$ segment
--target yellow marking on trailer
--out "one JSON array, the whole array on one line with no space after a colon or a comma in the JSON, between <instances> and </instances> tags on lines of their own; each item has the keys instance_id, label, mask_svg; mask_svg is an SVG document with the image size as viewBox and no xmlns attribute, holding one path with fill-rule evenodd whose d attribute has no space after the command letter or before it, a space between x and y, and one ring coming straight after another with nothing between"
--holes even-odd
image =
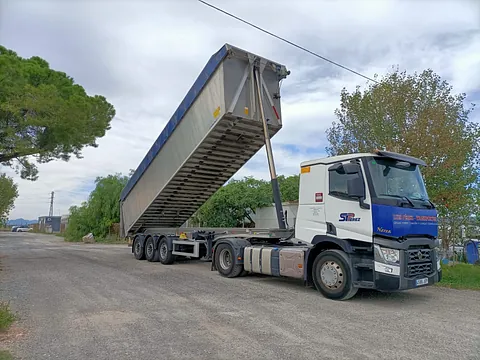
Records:
<instances>
[{"instance_id":1,"label":"yellow marking on trailer","mask_svg":"<svg viewBox=\"0 0 480 360\"><path fill-rule=\"evenodd\" d=\"M221 108L219 107L221 106L218 106L213 113L213 117L216 118L219 116Z\"/></svg>"}]
</instances>

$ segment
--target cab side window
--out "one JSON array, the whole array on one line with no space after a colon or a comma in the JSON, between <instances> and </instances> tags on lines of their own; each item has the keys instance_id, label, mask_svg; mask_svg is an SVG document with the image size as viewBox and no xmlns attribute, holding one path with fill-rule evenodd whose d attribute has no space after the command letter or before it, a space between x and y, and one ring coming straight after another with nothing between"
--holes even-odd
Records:
<instances>
[{"instance_id":1,"label":"cab side window","mask_svg":"<svg viewBox=\"0 0 480 360\"><path fill-rule=\"evenodd\" d=\"M356 174L347 174L339 169L335 171L329 171L329 195L346 199L352 199L348 197L348 190L347 181L350 179L356 178L360 175Z\"/></svg>"}]
</instances>

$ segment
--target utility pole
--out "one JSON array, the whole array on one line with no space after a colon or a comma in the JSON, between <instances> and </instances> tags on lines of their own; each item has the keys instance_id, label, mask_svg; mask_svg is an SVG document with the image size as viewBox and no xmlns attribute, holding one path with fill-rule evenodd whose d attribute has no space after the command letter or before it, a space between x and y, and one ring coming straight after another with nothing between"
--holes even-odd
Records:
<instances>
[{"instance_id":1,"label":"utility pole","mask_svg":"<svg viewBox=\"0 0 480 360\"><path fill-rule=\"evenodd\" d=\"M52 191L51 194L50 202L49 217L52 217L53 215L53 211L54 213L53 209L54 199L54 191Z\"/></svg>"}]
</instances>

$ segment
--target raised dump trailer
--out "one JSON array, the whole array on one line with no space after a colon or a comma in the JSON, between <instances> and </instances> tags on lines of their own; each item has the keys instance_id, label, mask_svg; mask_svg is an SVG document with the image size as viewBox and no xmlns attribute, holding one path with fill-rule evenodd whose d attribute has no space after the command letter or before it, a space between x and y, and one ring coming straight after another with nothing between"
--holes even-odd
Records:
<instances>
[{"instance_id":1,"label":"raised dump trailer","mask_svg":"<svg viewBox=\"0 0 480 360\"><path fill-rule=\"evenodd\" d=\"M388 291L409 289L433 284L442 278L438 252L436 207L428 199L420 169L425 164L421 159L385 151L345 155L307 161L301 164L299 203L295 229L287 229L281 204L270 139L282 127L279 84L288 74L286 67L226 44L211 59L121 194L121 227L124 234L133 240L132 251L136 259L172 264L177 257L212 260L211 269L226 277L232 278L252 273L298 278L313 286L329 299L350 299L360 287ZM265 144L272 182L272 191L277 213L279 229L194 229L178 228L261 147Z\"/></svg>"},{"instance_id":2,"label":"raised dump trailer","mask_svg":"<svg viewBox=\"0 0 480 360\"><path fill-rule=\"evenodd\" d=\"M226 44L217 53L212 56L187 94L133 175L121 195L121 231L125 237L153 227L162 228L175 228L180 226L215 192L264 146L264 137L258 93L260 87L265 119L268 119L268 130L271 138L282 128L279 88L280 81L288 75L286 67L230 45ZM258 69L259 81L256 87L254 70Z\"/></svg>"}]
</instances>

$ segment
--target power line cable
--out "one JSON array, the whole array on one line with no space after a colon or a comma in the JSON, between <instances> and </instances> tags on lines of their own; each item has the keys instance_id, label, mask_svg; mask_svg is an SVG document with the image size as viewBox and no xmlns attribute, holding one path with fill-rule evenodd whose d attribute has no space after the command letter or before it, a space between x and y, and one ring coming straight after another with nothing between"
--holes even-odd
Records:
<instances>
[{"instance_id":1,"label":"power line cable","mask_svg":"<svg viewBox=\"0 0 480 360\"><path fill-rule=\"evenodd\" d=\"M203 0L197 0L200 2L224 14L233 18L269 35L289 44L290 45L302 50L314 56L332 64L341 68L364 78L368 80L378 84L379 82L369 77L336 62L318 54L304 47L275 34L258 26L243 19L235 15L213 5Z\"/></svg>"}]
</instances>

